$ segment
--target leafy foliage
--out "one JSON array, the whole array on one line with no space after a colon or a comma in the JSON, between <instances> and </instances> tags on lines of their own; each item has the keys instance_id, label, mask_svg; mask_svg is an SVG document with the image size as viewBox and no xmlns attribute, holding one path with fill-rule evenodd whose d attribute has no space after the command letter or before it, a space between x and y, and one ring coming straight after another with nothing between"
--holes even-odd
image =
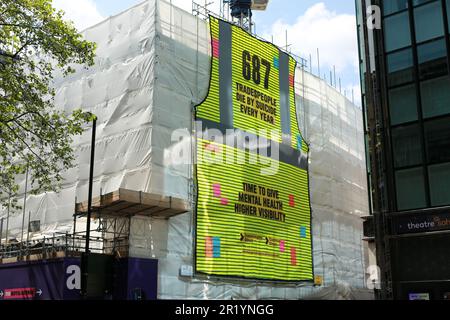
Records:
<instances>
[{"instance_id":1,"label":"leafy foliage","mask_svg":"<svg viewBox=\"0 0 450 320\"><path fill-rule=\"evenodd\" d=\"M94 115L77 110L69 115L55 108L54 103L55 90L52 86L55 71L61 72L65 76L74 72L73 64L81 64L87 67L94 65L95 43L84 41L71 22L63 21L63 12L55 10L51 4L51 0L1 0L0 5L0 202L4 207L9 202L8 198L15 199L18 191L17 176L25 173L28 167L31 179L31 192L57 191L62 180L62 172L73 166L74 157L71 145L73 136L82 133L84 123L93 119Z\"/></svg>"}]
</instances>

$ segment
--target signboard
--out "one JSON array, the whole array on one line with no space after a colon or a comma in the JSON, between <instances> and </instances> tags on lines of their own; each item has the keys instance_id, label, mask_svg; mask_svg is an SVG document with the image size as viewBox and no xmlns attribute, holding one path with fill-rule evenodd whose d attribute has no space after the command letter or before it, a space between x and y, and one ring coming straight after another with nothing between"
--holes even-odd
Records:
<instances>
[{"instance_id":1,"label":"signboard","mask_svg":"<svg viewBox=\"0 0 450 320\"><path fill-rule=\"evenodd\" d=\"M41 296L42 294L42 290L38 290L35 288L12 288L8 289L0 290L0 298L2 298L6 300L10 299L15 300L28 300L33 299L37 296Z\"/></svg>"},{"instance_id":2,"label":"signboard","mask_svg":"<svg viewBox=\"0 0 450 320\"><path fill-rule=\"evenodd\" d=\"M29 232L39 232L40 230L40 220L34 220L36 221L31 221L29 222L29 226L28 228Z\"/></svg>"},{"instance_id":3,"label":"signboard","mask_svg":"<svg viewBox=\"0 0 450 320\"><path fill-rule=\"evenodd\" d=\"M323 283L323 277L319 275L315 275L314 280L314 285L321 286Z\"/></svg>"},{"instance_id":4,"label":"signboard","mask_svg":"<svg viewBox=\"0 0 450 320\"><path fill-rule=\"evenodd\" d=\"M212 48L211 74L209 92L204 101L196 107L197 160L196 171L197 185L196 228L196 272L210 275L285 281L313 281L311 238L311 214L309 192L308 159L309 146L303 139L298 126L294 88L295 60L272 44L259 40L240 28L227 22L210 17L210 24Z\"/></svg>"},{"instance_id":5,"label":"signboard","mask_svg":"<svg viewBox=\"0 0 450 320\"><path fill-rule=\"evenodd\" d=\"M394 229L397 234L402 234L415 233L437 231L442 230L446 230L450 229L450 213L436 213L434 214L415 214L404 216L398 216L392 217L392 221Z\"/></svg>"},{"instance_id":6,"label":"signboard","mask_svg":"<svg viewBox=\"0 0 450 320\"><path fill-rule=\"evenodd\" d=\"M430 298L429 293L410 293L409 296L409 300L430 300Z\"/></svg>"}]
</instances>

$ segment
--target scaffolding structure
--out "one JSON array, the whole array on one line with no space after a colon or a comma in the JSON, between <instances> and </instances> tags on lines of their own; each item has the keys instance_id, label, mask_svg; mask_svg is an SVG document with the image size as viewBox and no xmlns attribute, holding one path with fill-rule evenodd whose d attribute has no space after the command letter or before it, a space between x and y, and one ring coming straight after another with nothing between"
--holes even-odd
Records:
<instances>
[{"instance_id":1,"label":"scaffolding structure","mask_svg":"<svg viewBox=\"0 0 450 320\"><path fill-rule=\"evenodd\" d=\"M60 233L56 232L51 236L25 242L11 242L0 245L0 264L13 263L23 261L29 261L44 260L68 257L80 257L85 250L86 237L85 232L67 233ZM91 230L93 233L98 232L98 236L91 236L90 239L91 244L90 251L96 253L120 256L120 257L127 256L128 250L128 242L129 234L126 229L115 230L112 226L108 228L96 229ZM102 222L105 226L107 222L113 226L117 223L116 221L110 219ZM129 221L123 221L123 225L129 225Z\"/></svg>"}]
</instances>

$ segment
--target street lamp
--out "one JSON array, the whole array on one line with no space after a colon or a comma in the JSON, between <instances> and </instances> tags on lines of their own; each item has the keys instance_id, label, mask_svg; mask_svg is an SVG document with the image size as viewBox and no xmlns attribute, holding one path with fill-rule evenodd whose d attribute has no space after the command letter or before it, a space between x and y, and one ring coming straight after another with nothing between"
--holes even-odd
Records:
<instances>
[{"instance_id":1,"label":"street lamp","mask_svg":"<svg viewBox=\"0 0 450 320\"><path fill-rule=\"evenodd\" d=\"M82 266L81 266L83 278L82 283L81 293L84 298L87 298L88 277L89 269L88 259L90 252L90 229L92 210L92 200L93 178L94 173L95 151L96 129L96 124L97 118L94 114L93 120L91 144L90 169L89 179L88 196L87 220L86 223L86 234L85 251L82 257Z\"/></svg>"}]
</instances>

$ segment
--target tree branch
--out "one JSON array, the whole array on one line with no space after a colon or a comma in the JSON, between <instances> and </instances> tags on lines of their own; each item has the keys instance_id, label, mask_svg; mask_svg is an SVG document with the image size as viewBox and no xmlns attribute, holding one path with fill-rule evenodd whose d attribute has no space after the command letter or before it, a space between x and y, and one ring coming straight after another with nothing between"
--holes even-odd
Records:
<instances>
[{"instance_id":1,"label":"tree branch","mask_svg":"<svg viewBox=\"0 0 450 320\"><path fill-rule=\"evenodd\" d=\"M1 120L0 121L0 122L5 123L15 122L17 120L30 113L31 112L26 111L28 112L25 112L16 117L15 117L11 119L5 120L7 121Z\"/></svg>"},{"instance_id":2,"label":"tree branch","mask_svg":"<svg viewBox=\"0 0 450 320\"><path fill-rule=\"evenodd\" d=\"M8 124L4 124L14 135L17 138L26 146L29 151L35 155L35 156L40 162L45 164L46 162L30 147L28 143L13 130Z\"/></svg>"},{"instance_id":3,"label":"tree branch","mask_svg":"<svg viewBox=\"0 0 450 320\"><path fill-rule=\"evenodd\" d=\"M0 56L2 56L10 58L14 58L14 55L12 54L10 54L2 50L0 50Z\"/></svg>"},{"instance_id":4,"label":"tree branch","mask_svg":"<svg viewBox=\"0 0 450 320\"><path fill-rule=\"evenodd\" d=\"M28 113L37 115L38 116L53 130L56 130L56 128L42 115L38 112L34 111L28 111Z\"/></svg>"},{"instance_id":5,"label":"tree branch","mask_svg":"<svg viewBox=\"0 0 450 320\"><path fill-rule=\"evenodd\" d=\"M4 51L0 50L0 55L3 56L10 58L13 60L18 60L18 56L23 49L29 45L30 45L30 41L27 40L14 54L11 54Z\"/></svg>"},{"instance_id":6,"label":"tree branch","mask_svg":"<svg viewBox=\"0 0 450 320\"><path fill-rule=\"evenodd\" d=\"M13 60L16 60L18 55L19 55L22 50L30 44L30 41L27 40L19 49L13 56Z\"/></svg>"},{"instance_id":7,"label":"tree branch","mask_svg":"<svg viewBox=\"0 0 450 320\"><path fill-rule=\"evenodd\" d=\"M0 26L5 26L20 27L27 27L29 26L19 24L7 23L1 23L0 21Z\"/></svg>"},{"instance_id":8,"label":"tree branch","mask_svg":"<svg viewBox=\"0 0 450 320\"><path fill-rule=\"evenodd\" d=\"M24 130L40 139L41 141L45 141L51 143L49 144L53 144L51 139L46 139L31 130L26 128L19 122L15 120L14 119L14 123L20 127Z\"/></svg>"}]
</instances>

